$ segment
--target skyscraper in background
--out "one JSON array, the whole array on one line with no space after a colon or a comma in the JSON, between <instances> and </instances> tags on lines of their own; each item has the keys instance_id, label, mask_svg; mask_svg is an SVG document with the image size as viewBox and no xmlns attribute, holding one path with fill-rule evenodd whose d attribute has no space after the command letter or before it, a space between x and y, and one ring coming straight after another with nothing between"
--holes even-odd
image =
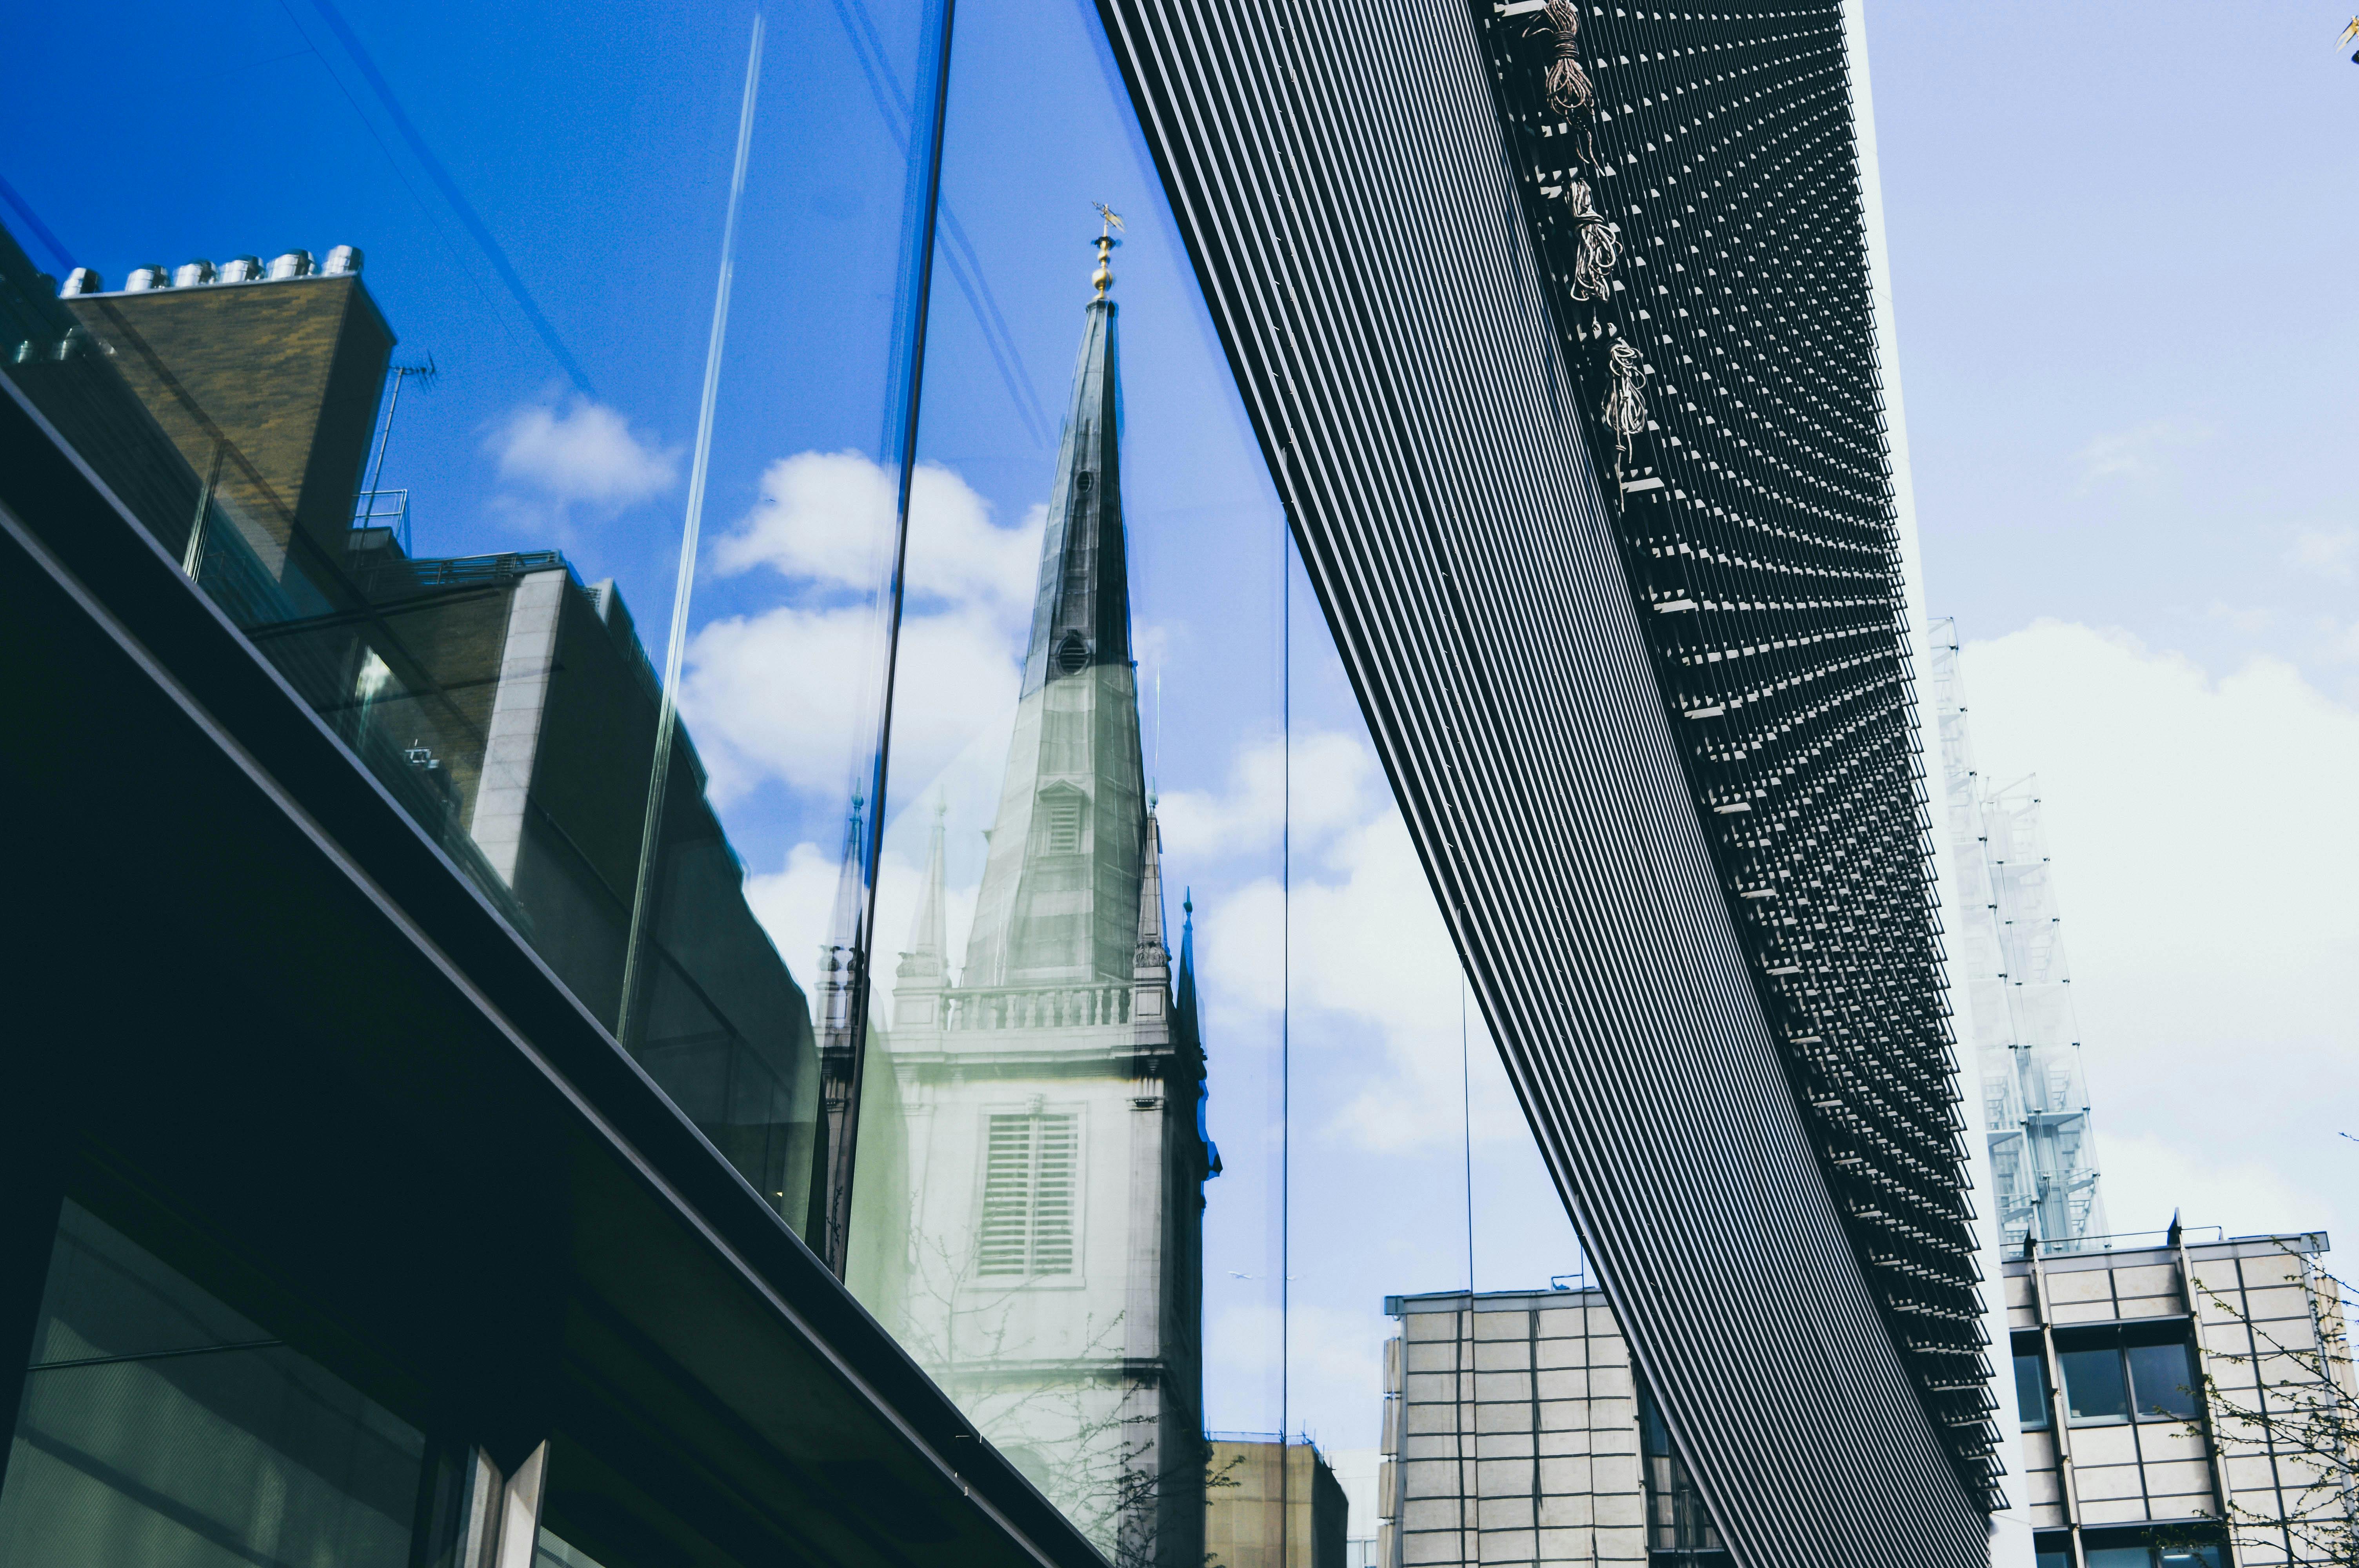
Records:
<instances>
[{"instance_id":1,"label":"skyscraper in background","mask_svg":"<svg viewBox=\"0 0 2359 1568\"><path fill-rule=\"evenodd\" d=\"M1995 1216L2003 1244L2013 1250L2032 1236L2053 1250L2107 1232L2070 977L2035 778L1995 785L1975 766L1954 621L1934 621L1928 684L1947 782L1948 819L1942 826L1953 852L1959 905L1946 923L1952 985L1966 990L1971 1044L1989 1130Z\"/></svg>"}]
</instances>

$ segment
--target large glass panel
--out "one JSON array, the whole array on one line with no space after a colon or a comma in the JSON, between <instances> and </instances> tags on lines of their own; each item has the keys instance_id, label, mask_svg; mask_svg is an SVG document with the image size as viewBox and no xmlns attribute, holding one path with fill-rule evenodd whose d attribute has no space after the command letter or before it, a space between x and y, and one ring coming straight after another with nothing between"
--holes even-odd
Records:
<instances>
[{"instance_id":1,"label":"large glass panel","mask_svg":"<svg viewBox=\"0 0 2359 1568\"><path fill-rule=\"evenodd\" d=\"M2193 1420L2200 1409L2200 1381L2190 1346L2181 1340L2152 1345L2133 1345L2125 1351L2136 1414L2141 1420Z\"/></svg>"},{"instance_id":2,"label":"large glass panel","mask_svg":"<svg viewBox=\"0 0 2359 1568\"><path fill-rule=\"evenodd\" d=\"M1206 1548L1207 1425L1273 1433L1282 1427L1276 1021L1236 1001L1272 973L1225 960L1230 912L1249 885L1278 886L1280 807L1273 791L1234 801L1234 758L1274 753L1282 727L1278 601L1285 552L1280 515L1094 16L1060 0L987 0L958 8L896 684L876 901L877 996L868 1024L848 1281L1000 1449L1113 1561L1200 1568ZM815 449L790 460L803 472L834 460ZM1271 1464L1273 1509L1291 1472Z\"/></svg>"},{"instance_id":3,"label":"large glass panel","mask_svg":"<svg viewBox=\"0 0 2359 1568\"><path fill-rule=\"evenodd\" d=\"M909 177L935 7L909 0L791 9L776 17L749 82L753 13L440 11L325 1L248 16L156 10L110 47L105 91L63 89L85 67L84 39L39 17L11 20L11 61L37 84L0 101L6 211L0 213L0 373L49 418L441 851L790 1225L805 1227L821 1148L822 1055L810 1016L854 935L778 917L789 888L835 875L876 741L888 557L870 494L824 481L896 459L911 342L909 260L922 230ZM713 550L692 601L674 590L690 497L740 536L819 504L814 595L782 604L756 545ZM734 212L734 308L716 321L725 228ZM825 455L816 492L790 455ZM220 132L225 101L252 133ZM659 732L667 695L685 719Z\"/></svg>"},{"instance_id":4,"label":"large glass panel","mask_svg":"<svg viewBox=\"0 0 2359 1568\"><path fill-rule=\"evenodd\" d=\"M2038 1352L2016 1352L2013 1358L2020 1425L2027 1430L2047 1428L2050 1423L2049 1401L2043 1357Z\"/></svg>"},{"instance_id":5,"label":"large glass panel","mask_svg":"<svg viewBox=\"0 0 2359 1568\"><path fill-rule=\"evenodd\" d=\"M458 1469L435 1456L420 1433L208 1293L77 1205L67 1203L61 1218L0 1498L0 1562L99 1568L135 1563L156 1568L244 1568L252 1564L332 1563L360 1568L407 1568L433 1563L456 1537Z\"/></svg>"},{"instance_id":6,"label":"large glass panel","mask_svg":"<svg viewBox=\"0 0 2359 1568\"><path fill-rule=\"evenodd\" d=\"M0 124L9 158L0 281L5 375L51 418L440 851L1006 1453L1119 1564L1201 1568L1211 1511L1224 1560L1397 1562L1410 1468L1445 1460L1451 1513L1417 1551L1472 1563L1527 1538L1570 1561L1637 1545L1644 1483L1629 1360L1515 1102L1335 654L1096 14L1071 0L968 0L947 57L941 0L845 0L775 11L749 84L750 11L419 12L378 0L316 0L279 14L156 13L112 49L123 92L92 103L79 33L32 23ZM617 1556L611 1519L573 1498L623 1487L576 1454L558 1468L547 1557ZM751 111L726 313L717 307L743 116ZM216 135L228 92L255 135Z\"/></svg>"},{"instance_id":7,"label":"large glass panel","mask_svg":"<svg viewBox=\"0 0 2359 1568\"><path fill-rule=\"evenodd\" d=\"M2069 1418L2073 1423L2121 1422L2129 1418L2129 1399L2120 1350L2110 1345L2098 1348L2060 1350L2058 1358L2066 1390Z\"/></svg>"}]
</instances>

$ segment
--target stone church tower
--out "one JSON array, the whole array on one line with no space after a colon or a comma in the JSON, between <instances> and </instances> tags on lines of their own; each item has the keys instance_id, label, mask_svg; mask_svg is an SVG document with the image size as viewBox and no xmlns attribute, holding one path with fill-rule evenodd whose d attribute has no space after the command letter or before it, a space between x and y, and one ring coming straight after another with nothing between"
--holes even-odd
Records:
<instances>
[{"instance_id":1,"label":"stone church tower","mask_svg":"<svg viewBox=\"0 0 2359 1568\"><path fill-rule=\"evenodd\" d=\"M1201 1120L1204 1063L1196 1026L1190 934L1183 929L1176 977L1166 926L1158 827L1144 777L1120 489L1120 384L1105 233L1059 457L1014 733L964 961L953 979L946 948L942 825L934 827L920 907L896 978L885 1049L872 1058L853 1200L866 1244L854 1249L854 1287L996 1444L1122 1568L1202 1568L1204 1510L1201 1328L1202 1182L1219 1170Z\"/></svg>"}]
</instances>

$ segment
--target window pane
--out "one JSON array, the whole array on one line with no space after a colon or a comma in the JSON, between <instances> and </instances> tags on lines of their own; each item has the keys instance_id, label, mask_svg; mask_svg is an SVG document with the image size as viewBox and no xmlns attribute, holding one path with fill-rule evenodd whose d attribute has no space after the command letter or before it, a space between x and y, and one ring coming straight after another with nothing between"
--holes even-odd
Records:
<instances>
[{"instance_id":1,"label":"window pane","mask_svg":"<svg viewBox=\"0 0 2359 1568\"><path fill-rule=\"evenodd\" d=\"M136 1563L157 1568L229 1568L237 1563L336 1563L341 1568L408 1568L421 1487L435 1479L422 1434L209 1295L76 1205L65 1206L0 1501L0 1561L67 1568Z\"/></svg>"},{"instance_id":2,"label":"window pane","mask_svg":"<svg viewBox=\"0 0 2359 1568\"><path fill-rule=\"evenodd\" d=\"M2046 1381L2040 1357L2036 1355L2019 1355L2014 1356L2014 1364L2020 1424L2026 1429L2045 1428L2049 1424L2049 1409Z\"/></svg>"},{"instance_id":3,"label":"window pane","mask_svg":"<svg viewBox=\"0 0 2359 1568\"><path fill-rule=\"evenodd\" d=\"M2160 1549L2158 1553L2161 1568L2220 1568L2223 1561L2221 1549L2215 1545L2169 1547Z\"/></svg>"},{"instance_id":4,"label":"window pane","mask_svg":"<svg viewBox=\"0 0 2359 1568\"><path fill-rule=\"evenodd\" d=\"M2137 1416L2141 1419L2190 1419L2197 1413L2198 1402L2195 1391L2198 1382L2188 1346L2182 1343L2133 1347L2126 1351Z\"/></svg>"},{"instance_id":5,"label":"window pane","mask_svg":"<svg viewBox=\"0 0 2359 1568\"><path fill-rule=\"evenodd\" d=\"M2125 1420L2128 1416L2129 1404L2120 1350L2110 1348L2060 1352L2059 1359L2066 1388L2070 1417L2075 1422Z\"/></svg>"},{"instance_id":6,"label":"window pane","mask_svg":"<svg viewBox=\"0 0 2359 1568\"><path fill-rule=\"evenodd\" d=\"M2070 1563L2069 1549L2061 1547L2053 1548L2042 1547L2036 1550L2035 1568L2069 1568Z\"/></svg>"},{"instance_id":7,"label":"window pane","mask_svg":"<svg viewBox=\"0 0 2359 1568\"><path fill-rule=\"evenodd\" d=\"M2149 1549L2144 1546L2092 1548L2085 1552L2086 1568L2152 1568L2152 1560Z\"/></svg>"}]
</instances>

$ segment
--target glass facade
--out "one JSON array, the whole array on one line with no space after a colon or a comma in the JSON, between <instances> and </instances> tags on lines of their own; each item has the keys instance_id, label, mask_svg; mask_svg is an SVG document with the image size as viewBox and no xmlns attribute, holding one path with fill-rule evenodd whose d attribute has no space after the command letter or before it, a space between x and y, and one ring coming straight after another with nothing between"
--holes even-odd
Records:
<instances>
[{"instance_id":1,"label":"glass facade","mask_svg":"<svg viewBox=\"0 0 2359 1568\"><path fill-rule=\"evenodd\" d=\"M2201 1385L2185 1324L2159 1324L2115 1328L2073 1330L2059 1334L2058 1358L2067 1390L2070 1419L2075 1423L2125 1421L2189 1422L2201 1411Z\"/></svg>"},{"instance_id":2,"label":"glass facade","mask_svg":"<svg viewBox=\"0 0 2359 1568\"><path fill-rule=\"evenodd\" d=\"M162 1568L204 1568L236 1563L350 1563L361 1568L417 1568L447 1563L457 1541L460 1482L457 1465L418 1430L229 1307L86 1210L69 1203L59 1227L0 1498L0 1552L7 1561L66 1565L140 1563Z\"/></svg>"},{"instance_id":3,"label":"glass facade","mask_svg":"<svg viewBox=\"0 0 2359 1568\"><path fill-rule=\"evenodd\" d=\"M1294 545L1215 321L1097 13L1057 0L850 0L774 14L474 16L316 1L234 24L155 8L104 102L45 91L0 106L0 376L254 653L454 880L956 1406L961 1432L1002 1455L1111 1563L1201 1568L1216 1429L1319 1442L1349 1499L1321 1498L1321 1546L1375 1561L1386 1294L1460 1286L1539 1288L1584 1262L1470 995ZM425 1403L397 1415L341 1379L349 1345L295 1350L223 1273L182 1272L70 1204L0 1498L5 1555L56 1562L451 1563L491 1497L522 1496L550 1568L737 1559L748 1552L571 1426L545 1420L518 1448ZM1282 1478L1231 1523L1282 1554L1300 1504ZM7 24L27 73L61 70L82 46L46 18ZM267 134L212 135L228 92ZM859 1512L865 1481L835 1477L831 1506Z\"/></svg>"}]
</instances>

